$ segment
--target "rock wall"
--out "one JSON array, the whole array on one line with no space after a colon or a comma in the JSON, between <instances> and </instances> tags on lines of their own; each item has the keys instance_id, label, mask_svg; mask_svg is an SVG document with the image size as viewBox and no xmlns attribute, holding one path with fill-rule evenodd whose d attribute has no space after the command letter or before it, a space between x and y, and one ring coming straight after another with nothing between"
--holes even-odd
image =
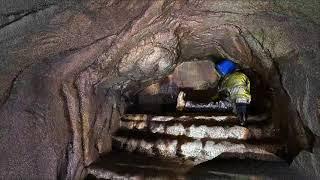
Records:
<instances>
[{"instance_id":1,"label":"rock wall","mask_svg":"<svg viewBox=\"0 0 320 180\"><path fill-rule=\"evenodd\" d=\"M262 1L240 0L236 1L218 0L211 1L195 0L158 0L154 1L126 0L112 0L66 1L50 0L42 1L2 0L0 10L0 136L1 143L0 177L12 178L77 179L85 174L85 167L96 159L99 154L110 150L109 136L117 127L117 120L125 105L121 97L128 96L158 79L170 74L178 63L196 58L205 59L210 55L230 58L260 73L262 77L276 88L276 92L283 92L288 98L286 105L296 112L297 116L292 119L303 130L310 129L315 139L319 138L320 117L319 106L319 48L319 4L316 0L300 1ZM310 161L304 161L306 166L315 166ZM298 138L294 132L291 138ZM302 155L297 161L306 157ZM291 123L285 120L283 124Z\"/></svg>"},{"instance_id":2,"label":"rock wall","mask_svg":"<svg viewBox=\"0 0 320 180\"><path fill-rule=\"evenodd\" d=\"M214 66L214 63L210 61L200 61L196 62L185 62L178 66L177 67L173 73L173 82L180 88L189 88L197 90L205 89L209 87L211 83L213 87L218 84L217 83L219 79L219 78Z\"/></svg>"}]
</instances>

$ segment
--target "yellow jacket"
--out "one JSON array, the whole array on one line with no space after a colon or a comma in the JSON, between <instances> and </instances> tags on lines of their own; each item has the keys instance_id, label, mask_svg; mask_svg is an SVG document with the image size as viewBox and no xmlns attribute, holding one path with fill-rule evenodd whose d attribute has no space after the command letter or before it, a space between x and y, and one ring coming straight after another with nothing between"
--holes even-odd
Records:
<instances>
[{"instance_id":1,"label":"yellow jacket","mask_svg":"<svg viewBox=\"0 0 320 180\"><path fill-rule=\"evenodd\" d=\"M250 85L250 81L248 77L244 74L240 72L235 72L225 77L222 81L219 87L219 91L226 91L228 96L227 99L228 99L233 102L238 103L249 103L251 102Z\"/></svg>"}]
</instances>

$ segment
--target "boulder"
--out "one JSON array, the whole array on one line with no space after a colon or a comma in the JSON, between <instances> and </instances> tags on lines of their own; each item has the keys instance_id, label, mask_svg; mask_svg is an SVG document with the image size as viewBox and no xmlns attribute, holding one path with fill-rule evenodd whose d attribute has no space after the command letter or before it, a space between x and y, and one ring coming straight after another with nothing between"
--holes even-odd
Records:
<instances>
[{"instance_id":1,"label":"boulder","mask_svg":"<svg viewBox=\"0 0 320 180\"><path fill-rule=\"evenodd\" d=\"M177 66L172 75L173 75L173 82L180 88L190 88L196 90L203 90L209 88L210 86L214 87L217 85L219 78L213 62L209 61L200 61L196 62L184 62L178 66Z\"/></svg>"}]
</instances>

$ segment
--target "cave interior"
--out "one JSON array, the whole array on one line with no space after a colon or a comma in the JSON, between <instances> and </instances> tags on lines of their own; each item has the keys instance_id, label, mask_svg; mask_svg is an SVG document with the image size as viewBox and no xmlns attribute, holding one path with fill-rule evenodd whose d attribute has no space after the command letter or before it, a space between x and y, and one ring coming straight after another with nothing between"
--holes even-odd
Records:
<instances>
[{"instance_id":1,"label":"cave interior","mask_svg":"<svg viewBox=\"0 0 320 180\"><path fill-rule=\"evenodd\" d=\"M319 0L236 0L79 0L62 1L58 0L2 0L0 9L0 179L216 179L311 179L319 179L320 175L320 46ZM251 81L252 100L247 125L240 126L237 117L231 113L198 112L176 111L176 98L179 91L186 91L188 100L207 102L216 92L218 77L213 73L216 61L226 58L230 59L239 64Z\"/></svg>"},{"instance_id":2,"label":"cave interior","mask_svg":"<svg viewBox=\"0 0 320 180\"><path fill-rule=\"evenodd\" d=\"M180 111L176 110L177 96L180 90L187 93L186 101L207 102L217 93L218 78L213 73L214 64L223 58L208 53L207 57L195 57L190 61L180 61L175 68L162 77L148 82L133 91L123 93L125 105L124 115L120 117L120 126L112 135L112 151L104 154L94 163L89 167L90 171L87 179L94 179L98 177L107 178L100 174L112 174L106 177L135 177L173 179L181 177L196 178L200 177L204 179L230 177L236 178L247 177L277 177L284 174L288 177L295 177L299 176L289 168L289 164L300 149L287 149L298 144L294 139L288 140L288 128L286 120L287 115L282 115L287 111L279 110L273 111L280 106L274 105L283 100L283 103L289 103L284 94L276 91L284 91L279 85L279 75L273 71L272 77L266 77L265 71L255 67L239 62L239 66L246 67L242 70L249 78L251 82L251 89L252 101L249 108L249 120L245 128L250 135L242 137L241 133L232 137L215 135L210 135L209 131L217 131L212 134L219 134L237 133L235 129L234 133L231 127L239 127L239 122L232 112L196 111ZM212 147L213 149L226 148L216 155L206 157L199 149L195 148L183 154L182 149L183 143L190 141L201 141L201 147L205 148L206 142L212 140L220 143L228 142L244 145L244 149L228 150L228 147ZM202 137L192 136L192 127L207 127L194 134L205 132ZM170 143L177 140L177 145L173 147ZM219 117L226 117L225 121L218 121ZM218 128L226 130L231 132L219 131ZM181 125L185 130L180 131ZM275 96L279 93L283 96ZM271 158L266 154L272 154ZM259 152L264 150L265 154Z\"/></svg>"}]
</instances>

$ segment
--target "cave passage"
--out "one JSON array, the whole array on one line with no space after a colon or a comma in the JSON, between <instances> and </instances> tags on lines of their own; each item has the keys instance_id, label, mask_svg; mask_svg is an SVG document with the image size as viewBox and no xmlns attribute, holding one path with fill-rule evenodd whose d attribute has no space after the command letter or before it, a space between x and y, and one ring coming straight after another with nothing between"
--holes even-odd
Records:
<instances>
[{"instance_id":1,"label":"cave passage","mask_svg":"<svg viewBox=\"0 0 320 180\"><path fill-rule=\"evenodd\" d=\"M96 179L200 179L320 179L320 30L319 0L235 0L72 0L68 1L50 0L1 0L0 13L0 179L82 179L86 177ZM235 113L218 113L211 111L176 111L178 91L187 92L186 100L206 102L214 96L219 79L215 73L215 62L224 59L230 59L239 65L250 80L252 100L246 125L241 126Z\"/></svg>"},{"instance_id":2,"label":"cave passage","mask_svg":"<svg viewBox=\"0 0 320 180\"><path fill-rule=\"evenodd\" d=\"M223 172L229 173L227 166L236 165L240 171L231 173L246 173L255 176L259 174L271 175L273 167L278 167L289 176L295 174L288 169L288 165L284 159L287 157L287 148L283 140L278 122L272 120L272 89L268 83L264 82L259 74L250 68L243 71L251 79L251 89L252 101L250 107L248 122L246 126L240 126L237 118L232 112L226 113L218 113L211 111L187 112L189 111L176 111L176 101L179 90L187 93L187 100L202 102L207 102L216 94L217 77L212 78L213 72L204 75L200 73L212 71L212 66L206 66L212 61L199 61L195 62L185 62L179 65L172 74L142 89L130 97L127 108L120 121L120 128L113 134L113 151L105 156L89 168L91 175L87 178L93 178L107 169L110 177L126 174L148 177L175 178L186 173L190 177L196 177L200 176L210 178L223 176ZM247 164L249 168L243 169L241 164Z\"/></svg>"},{"instance_id":3,"label":"cave passage","mask_svg":"<svg viewBox=\"0 0 320 180\"><path fill-rule=\"evenodd\" d=\"M213 83L209 76L214 73L210 67L201 65L209 63L206 61L199 61L197 62L188 62L189 66L195 66L194 69L199 68L188 73L188 69L183 70L185 65L183 64L177 67L175 71L170 75L147 87L137 92L133 97L129 97L129 104L126 111L127 114L144 114L164 115L167 114L180 114L182 113L176 110L177 96L180 91L186 92L186 101L202 102L205 103L210 102L212 97L217 94L217 85L219 80L215 79ZM242 71L249 77L251 84L251 91L252 101L249 108L249 114L254 115L266 113L270 115L272 107L272 87L262 80L261 75L250 68L247 68ZM202 110L201 112L198 112L200 115L204 113L209 114L224 114L211 111ZM208 72L208 75L199 74L200 71ZM184 71L180 76L178 71ZM200 88L196 86L202 86ZM199 81L195 82L192 81Z\"/></svg>"}]
</instances>

